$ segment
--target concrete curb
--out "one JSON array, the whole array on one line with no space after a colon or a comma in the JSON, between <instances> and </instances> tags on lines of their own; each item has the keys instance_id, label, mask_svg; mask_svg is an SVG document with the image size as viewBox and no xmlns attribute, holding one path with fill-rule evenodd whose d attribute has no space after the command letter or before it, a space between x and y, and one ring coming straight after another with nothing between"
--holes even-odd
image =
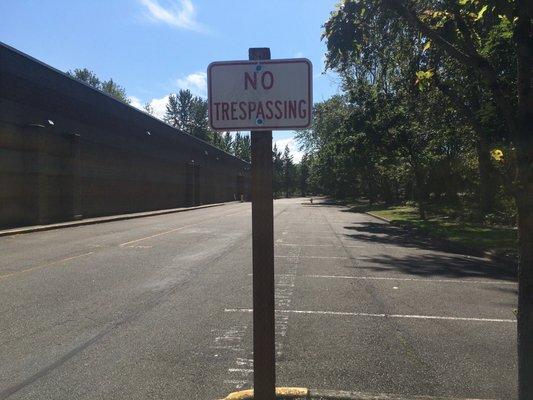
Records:
<instances>
[{"instance_id":1,"label":"concrete curb","mask_svg":"<svg viewBox=\"0 0 533 400\"><path fill-rule=\"evenodd\" d=\"M310 400L314 399L327 400L483 400L477 399L435 396L413 395L399 395L383 393L372 393L353 391L331 390L323 390L311 389L300 387L278 387L276 390L276 398ZM222 400L253 400L254 396L254 389L249 389L236 392L230 394Z\"/></svg>"},{"instance_id":2,"label":"concrete curb","mask_svg":"<svg viewBox=\"0 0 533 400\"><path fill-rule=\"evenodd\" d=\"M455 243L443 238L433 237L434 239L438 240L455 251L459 251L471 253L478 253L480 257L486 258L492 261L497 262L505 263L513 265L517 265L517 260L512 259L512 258L496 254L491 250L481 250L473 248L468 247L460 244ZM393 225L394 225L392 221L388 219L374 214L370 212L363 212L372 217ZM409 227L401 226L403 229L410 230Z\"/></svg>"},{"instance_id":3,"label":"concrete curb","mask_svg":"<svg viewBox=\"0 0 533 400\"><path fill-rule=\"evenodd\" d=\"M137 213L91 218L45 225L37 225L33 226L9 229L0 231L0 237L30 233L51 230L88 225L110 222L132 219L182 212L194 210L221 206L229 204L238 203L232 200L232 202L218 203L204 205L192 207L186 207L160 210Z\"/></svg>"},{"instance_id":4,"label":"concrete curb","mask_svg":"<svg viewBox=\"0 0 533 400\"><path fill-rule=\"evenodd\" d=\"M276 397L303 399L309 399L309 389L305 388L295 387L277 387L275 391L276 391ZM254 389L249 389L231 393L226 397L221 400L252 400L254 397Z\"/></svg>"},{"instance_id":5,"label":"concrete curb","mask_svg":"<svg viewBox=\"0 0 533 400\"><path fill-rule=\"evenodd\" d=\"M373 217L377 219L381 220L390 224L392 221L388 219L377 215L370 212L364 212L364 213Z\"/></svg>"}]
</instances>

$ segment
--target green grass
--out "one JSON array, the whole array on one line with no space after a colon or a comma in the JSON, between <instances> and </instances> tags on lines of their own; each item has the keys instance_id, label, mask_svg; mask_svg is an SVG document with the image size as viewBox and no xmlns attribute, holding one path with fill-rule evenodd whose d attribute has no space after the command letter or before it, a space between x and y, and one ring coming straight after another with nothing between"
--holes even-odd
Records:
<instances>
[{"instance_id":1,"label":"green grass","mask_svg":"<svg viewBox=\"0 0 533 400\"><path fill-rule=\"evenodd\" d=\"M469 248L481 251L491 251L498 254L516 257L517 253L517 233L516 228L509 226L497 226L480 223L467 222L444 213L428 212L428 217L424 220L420 218L417 208L412 206L396 206L388 207L377 205L370 206L361 201L350 203L354 212L366 211L389 220L394 224L414 228L433 237L442 238Z\"/></svg>"}]
</instances>

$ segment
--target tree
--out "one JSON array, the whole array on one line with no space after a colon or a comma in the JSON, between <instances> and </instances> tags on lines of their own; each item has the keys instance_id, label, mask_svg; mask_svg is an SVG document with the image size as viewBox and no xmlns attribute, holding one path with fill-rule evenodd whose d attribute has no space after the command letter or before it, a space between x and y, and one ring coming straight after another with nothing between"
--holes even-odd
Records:
<instances>
[{"instance_id":1,"label":"tree","mask_svg":"<svg viewBox=\"0 0 533 400\"><path fill-rule=\"evenodd\" d=\"M310 156L305 152L299 164L298 179L299 179L298 184L299 191L302 196L306 196L308 193L310 173Z\"/></svg>"},{"instance_id":2,"label":"tree","mask_svg":"<svg viewBox=\"0 0 533 400\"><path fill-rule=\"evenodd\" d=\"M328 66L348 67L354 59L358 65L372 64L376 48L383 48L410 30L418 38L421 50L433 48L440 56L452 61L468 72L468 76L477 82L496 107L506 130L505 138L511 142L516 152L516 178L514 184L514 192L518 213L519 251L519 299L518 322L519 384L519 399L533 398L533 288L533 170L531 166L533 162L533 137L531 133L533 106L533 97L531 93L531 76L533 47L532 8L525 0L518 0L507 2L461 0L457 2L445 2L414 0L361 0L357 1L346 1L326 22L324 35L328 48ZM501 54L505 55L505 47L515 49L511 60L516 67L515 72L502 71ZM429 83L437 71L429 69L416 71L417 84ZM381 46L368 45L380 32L384 40Z\"/></svg>"},{"instance_id":3,"label":"tree","mask_svg":"<svg viewBox=\"0 0 533 400\"><path fill-rule=\"evenodd\" d=\"M283 169L282 154L278 149L276 144L274 143L272 152L273 162L273 193L275 198L280 197L282 193L283 177Z\"/></svg>"},{"instance_id":4,"label":"tree","mask_svg":"<svg viewBox=\"0 0 533 400\"><path fill-rule=\"evenodd\" d=\"M100 80L95 73L86 68L81 69L77 68L72 71L71 70L67 71L68 75L86 83L91 86L100 90L101 90L101 84Z\"/></svg>"},{"instance_id":5,"label":"tree","mask_svg":"<svg viewBox=\"0 0 533 400\"><path fill-rule=\"evenodd\" d=\"M150 103L148 101L144 106L144 108L147 113L151 115L154 115L154 110Z\"/></svg>"},{"instance_id":6,"label":"tree","mask_svg":"<svg viewBox=\"0 0 533 400\"><path fill-rule=\"evenodd\" d=\"M165 107L165 113L163 119L166 123L172 126L177 128L181 123L179 116L179 109L177 97L175 94L170 94L167 103Z\"/></svg>"},{"instance_id":7,"label":"tree","mask_svg":"<svg viewBox=\"0 0 533 400\"><path fill-rule=\"evenodd\" d=\"M180 130L187 133L192 134L192 119L193 97L192 93L188 90L179 90L178 94L170 94L167 102L164 120L171 125Z\"/></svg>"},{"instance_id":8,"label":"tree","mask_svg":"<svg viewBox=\"0 0 533 400\"><path fill-rule=\"evenodd\" d=\"M240 133L242 132L237 132L233 140L232 145L232 154L241 159L245 161L250 162L251 158L251 144L249 135L244 135Z\"/></svg>"},{"instance_id":9,"label":"tree","mask_svg":"<svg viewBox=\"0 0 533 400\"><path fill-rule=\"evenodd\" d=\"M101 82L101 90L104 92L121 101L128 104L131 103L127 96L125 89L110 78L109 80Z\"/></svg>"},{"instance_id":10,"label":"tree","mask_svg":"<svg viewBox=\"0 0 533 400\"><path fill-rule=\"evenodd\" d=\"M86 68L80 69L77 68L72 71L71 70L67 71L68 75L88 84L89 85L108 94L117 99L125 103L130 104L130 101L126 94L126 90L121 86L115 82L114 82L112 78L106 81L101 81L94 72L91 71Z\"/></svg>"},{"instance_id":11,"label":"tree","mask_svg":"<svg viewBox=\"0 0 533 400\"><path fill-rule=\"evenodd\" d=\"M169 124L182 131L192 135L204 141L212 143L216 145L220 142L218 137L211 130L208 125L208 107L207 100L197 96L193 96L189 90L181 90L176 94L170 94L167 102L164 120Z\"/></svg>"},{"instance_id":12,"label":"tree","mask_svg":"<svg viewBox=\"0 0 533 400\"><path fill-rule=\"evenodd\" d=\"M208 123L208 106L207 101L199 97L193 97L190 103L190 132L193 136L210 143L214 138L213 134L209 128Z\"/></svg>"},{"instance_id":13,"label":"tree","mask_svg":"<svg viewBox=\"0 0 533 400\"><path fill-rule=\"evenodd\" d=\"M231 154L232 152L233 144L233 140L230 132L225 132L222 138L221 145L220 149L221 148L224 151Z\"/></svg>"},{"instance_id":14,"label":"tree","mask_svg":"<svg viewBox=\"0 0 533 400\"><path fill-rule=\"evenodd\" d=\"M289 148L286 144L281 160L282 164L282 185L283 191L286 197L290 197L292 195L295 182L295 167L292 156Z\"/></svg>"}]
</instances>

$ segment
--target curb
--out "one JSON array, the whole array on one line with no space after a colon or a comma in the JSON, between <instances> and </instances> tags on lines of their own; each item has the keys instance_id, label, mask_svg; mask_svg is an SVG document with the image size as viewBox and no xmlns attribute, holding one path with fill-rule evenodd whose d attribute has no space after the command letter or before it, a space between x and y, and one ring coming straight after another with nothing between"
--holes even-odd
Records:
<instances>
[{"instance_id":1,"label":"curb","mask_svg":"<svg viewBox=\"0 0 533 400\"><path fill-rule=\"evenodd\" d=\"M377 215L370 212L365 212L363 213L371 216L377 219L381 220L390 224L392 223L392 221L388 219Z\"/></svg>"},{"instance_id":2,"label":"curb","mask_svg":"<svg viewBox=\"0 0 533 400\"><path fill-rule=\"evenodd\" d=\"M182 212L221 206L236 202L226 202L224 203L217 203L191 207L186 207L160 210L128 214L122 214L113 216L89 218L76 221L63 222L45 225L39 225L27 227L7 229L8 230L0 230L0 237L52 230L73 227L89 225L133 219Z\"/></svg>"},{"instance_id":3,"label":"curb","mask_svg":"<svg viewBox=\"0 0 533 400\"><path fill-rule=\"evenodd\" d=\"M371 393L355 391L331 390L323 390L311 389L300 387L278 387L276 390L276 398L310 400L314 399L327 400L483 400L481 399L463 398L436 396L412 395L400 395L384 393ZM230 394L222 400L253 400L254 396L254 389L249 389L236 392Z\"/></svg>"},{"instance_id":4,"label":"curb","mask_svg":"<svg viewBox=\"0 0 533 400\"><path fill-rule=\"evenodd\" d=\"M291 398L300 398L308 399L310 393L309 389L305 388L295 387L278 387L275 389L276 397ZM254 396L254 389L249 389L231 393L226 397L221 400L253 400Z\"/></svg>"},{"instance_id":5,"label":"curb","mask_svg":"<svg viewBox=\"0 0 533 400\"><path fill-rule=\"evenodd\" d=\"M509 257L496 254L491 250L482 250L469 247L459 244L453 242L447 239L433 236L428 236L434 239L442 242L442 243L455 251L465 252L470 253L475 256L480 256L494 262L499 262L513 265L517 265L517 261ZM371 212L363 212L372 217L396 226L392 221L386 218L376 215ZM412 232L414 231L408 227L400 225L401 228Z\"/></svg>"}]
</instances>

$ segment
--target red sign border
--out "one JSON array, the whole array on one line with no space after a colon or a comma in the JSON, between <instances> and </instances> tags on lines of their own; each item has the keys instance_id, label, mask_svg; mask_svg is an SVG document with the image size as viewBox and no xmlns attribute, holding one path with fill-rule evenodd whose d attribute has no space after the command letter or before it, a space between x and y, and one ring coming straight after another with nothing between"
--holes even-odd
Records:
<instances>
[{"instance_id":1,"label":"red sign border","mask_svg":"<svg viewBox=\"0 0 533 400\"><path fill-rule=\"evenodd\" d=\"M300 129L310 128L312 120L312 110L313 106L312 101L312 94L313 90L312 85L312 64L310 60L306 58L295 58L292 59L253 60L223 61L212 62L208 66L207 71L208 93L208 114L209 124L211 128L217 131L230 131L253 130L253 131L262 130L268 131L273 130ZM213 125L212 115L211 74L213 67L224 65L246 65L269 64L277 64L302 63L302 62L308 65L308 83L309 87L308 100L309 107L308 120L305 125L296 125L277 127L270 126L266 127L262 126L244 127L222 127L218 128Z\"/></svg>"}]
</instances>

